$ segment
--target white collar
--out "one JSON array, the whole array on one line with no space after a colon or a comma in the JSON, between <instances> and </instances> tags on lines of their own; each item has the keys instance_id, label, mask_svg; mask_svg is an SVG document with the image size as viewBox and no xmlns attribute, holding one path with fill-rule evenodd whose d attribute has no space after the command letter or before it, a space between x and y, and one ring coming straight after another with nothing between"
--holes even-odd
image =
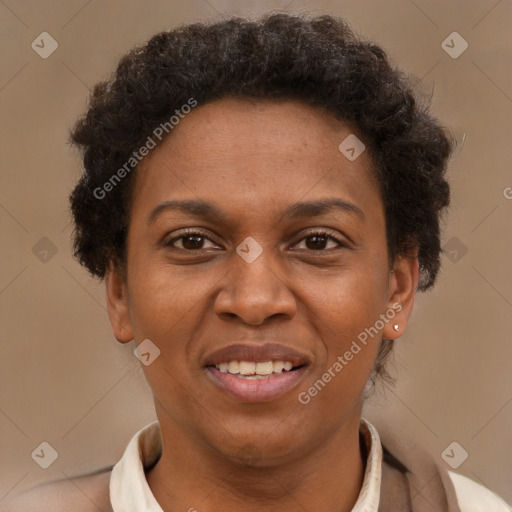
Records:
<instances>
[{"instance_id":1,"label":"white collar","mask_svg":"<svg viewBox=\"0 0 512 512\"><path fill-rule=\"evenodd\" d=\"M145 469L153 466L160 457L162 450L161 432L159 422L155 421L136 433L130 441L122 457L112 470L110 481L110 498L114 512L164 512L152 493L145 476ZM351 512L377 512L379 503L382 466L382 449L380 439L377 431L371 423L362 417L360 427L360 431L366 444L368 456L362 487L358 498Z\"/></svg>"}]
</instances>

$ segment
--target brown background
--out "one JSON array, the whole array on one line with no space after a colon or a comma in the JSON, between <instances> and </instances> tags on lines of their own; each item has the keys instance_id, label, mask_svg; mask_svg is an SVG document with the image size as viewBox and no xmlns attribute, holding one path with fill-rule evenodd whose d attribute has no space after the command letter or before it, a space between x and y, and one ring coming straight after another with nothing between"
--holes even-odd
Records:
<instances>
[{"instance_id":1,"label":"brown background","mask_svg":"<svg viewBox=\"0 0 512 512\"><path fill-rule=\"evenodd\" d=\"M443 243L447 250L438 284L433 291L418 297L412 323L397 345L395 367L400 379L395 389L382 393L368 404L368 418L377 416L411 433L438 459L449 444L456 440L470 455L457 471L481 482L512 503L512 395L511 370L512 282L510 268L512 257L512 177L510 160L512 105L512 2L507 0L451 1L404 0L264 1L193 0L186 2L155 0L150 2L82 0L41 2L36 0L0 1L0 112L1 126L0 221L1 249L0 274L1 376L0 399L0 499L38 483L74 475L116 462L135 431L154 419L151 395L130 345L120 346L113 338L106 315L103 285L89 278L70 255L70 221L66 199L80 169L79 158L66 144L68 129L83 109L91 86L107 75L121 55L158 31L196 20L233 14L252 14L272 9L324 12L345 17L356 29L382 44L398 64L421 79L422 90L433 94L433 110L454 133L460 144L449 171L454 201L445 226ZM60 456L48 470L40 469L30 454L43 441L50 442ZM42 31L50 32L60 46L48 59L42 59L30 46ZM451 32L458 31L470 45L458 59L451 58L440 45Z\"/></svg>"}]
</instances>

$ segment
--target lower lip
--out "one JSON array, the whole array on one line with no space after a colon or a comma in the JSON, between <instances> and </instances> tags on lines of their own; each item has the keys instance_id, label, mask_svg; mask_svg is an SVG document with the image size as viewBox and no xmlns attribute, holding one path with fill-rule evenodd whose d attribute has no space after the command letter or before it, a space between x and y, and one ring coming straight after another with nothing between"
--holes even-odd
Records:
<instances>
[{"instance_id":1,"label":"lower lip","mask_svg":"<svg viewBox=\"0 0 512 512\"><path fill-rule=\"evenodd\" d=\"M245 402L268 402L277 399L295 387L302 378L307 368L306 364L298 369L286 372L285 370L281 375L274 376L267 379L246 379L238 377L227 372L222 372L214 367L207 367L208 373L211 377L214 383L227 393L237 400Z\"/></svg>"}]
</instances>

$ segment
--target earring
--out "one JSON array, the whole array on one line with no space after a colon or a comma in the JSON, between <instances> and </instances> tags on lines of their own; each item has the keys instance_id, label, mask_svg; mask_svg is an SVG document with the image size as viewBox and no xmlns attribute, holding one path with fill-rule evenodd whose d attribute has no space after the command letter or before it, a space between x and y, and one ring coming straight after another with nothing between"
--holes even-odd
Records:
<instances>
[{"instance_id":1,"label":"earring","mask_svg":"<svg viewBox=\"0 0 512 512\"><path fill-rule=\"evenodd\" d=\"M400 325L396 324L394 325L393 326L394 330L397 331L399 330L399 326Z\"/></svg>"}]
</instances>

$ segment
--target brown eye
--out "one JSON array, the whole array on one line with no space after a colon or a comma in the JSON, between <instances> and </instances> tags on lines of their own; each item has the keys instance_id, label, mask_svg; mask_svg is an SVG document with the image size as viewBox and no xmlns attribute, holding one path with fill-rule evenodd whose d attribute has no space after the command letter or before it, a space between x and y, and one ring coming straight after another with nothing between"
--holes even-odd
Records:
<instances>
[{"instance_id":1,"label":"brown eye","mask_svg":"<svg viewBox=\"0 0 512 512\"><path fill-rule=\"evenodd\" d=\"M329 238L323 235L313 235L306 238L306 246L310 249L314 250L325 249L325 245L327 244L328 239Z\"/></svg>"},{"instance_id":2,"label":"brown eye","mask_svg":"<svg viewBox=\"0 0 512 512\"><path fill-rule=\"evenodd\" d=\"M340 240L333 236L332 232L319 231L311 233L304 237L299 241L299 244L304 241L305 248L309 250L316 251L322 251L328 249L332 249L338 247L347 247L347 245ZM327 246L330 242L335 244L328 247Z\"/></svg>"},{"instance_id":3,"label":"brown eye","mask_svg":"<svg viewBox=\"0 0 512 512\"><path fill-rule=\"evenodd\" d=\"M204 237L200 235L186 235L188 236L181 237L183 249L192 250L201 249L204 242Z\"/></svg>"},{"instance_id":4,"label":"brown eye","mask_svg":"<svg viewBox=\"0 0 512 512\"><path fill-rule=\"evenodd\" d=\"M164 246L187 251L196 251L206 249L211 247L205 247L204 244L210 242L212 247L217 247L206 235L200 232L195 231L191 231L176 237L164 243Z\"/></svg>"}]
</instances>

